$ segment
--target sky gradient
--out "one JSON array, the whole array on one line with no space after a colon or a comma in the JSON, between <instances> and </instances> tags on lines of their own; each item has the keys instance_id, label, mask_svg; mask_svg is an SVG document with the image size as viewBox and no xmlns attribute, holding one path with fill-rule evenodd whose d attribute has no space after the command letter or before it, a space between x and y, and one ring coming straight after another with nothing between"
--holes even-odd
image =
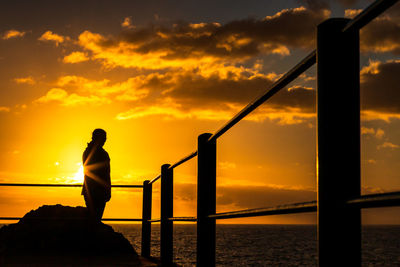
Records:
<instances>
[{"instance_id":1,"label":"sky gradient","mask_svg":"<svg viewBox=\"0 0 400 267\"><path fill-rule=\"evenodd\" d=\"M0 11L0 120L2 127L0 134L0 182L29 183L82 183L81 157L94 128L104 128L109 135L105 147L111 158L111 176L113 184L139 184L158 175L162 164L175 162L196 149L197 135L206 132L214 132L300 60L315 48L315 32L317 24L330 17L353 17L371 1L342 0L338 1L151 1L5 1ZM219 139L217 145L217 212L270 206L316 199L316 100L316 71L314 66ZM397 4L361 31L360 48L362 162L362 193L400 191L400 79L400 5ZM0 209L2 216L20 216L44 204L85 205L79 189L19 188L1 188ZM196 158L175 170L174 185L174 216L196 216ZM103 217L141 217L141 190L113 189L113 195ZM292 215L221 221L227 223L315 223L315 215ZM399 208L363 211L364 223L400 223ZM159 183L153 187L153 217L159 217Z\"/></svg>"}]
</instances>

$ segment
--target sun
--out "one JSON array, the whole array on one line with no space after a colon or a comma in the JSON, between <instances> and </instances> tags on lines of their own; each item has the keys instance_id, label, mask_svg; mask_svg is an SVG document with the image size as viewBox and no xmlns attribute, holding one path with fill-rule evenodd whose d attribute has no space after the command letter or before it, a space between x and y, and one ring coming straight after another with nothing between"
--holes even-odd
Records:
<instances>
[{"instance_id":1,"label":"sun","mask_svg":"<svg viewBox=\"0 0 400 267\"><path fill-rule=\"evenodd\" d=\"M72 178L72 181L78 183L83 183L84 179L84 174L83 165L80 163L78 163L79 167L78 171L75 174Z\"/></svg>"}]
</instances>

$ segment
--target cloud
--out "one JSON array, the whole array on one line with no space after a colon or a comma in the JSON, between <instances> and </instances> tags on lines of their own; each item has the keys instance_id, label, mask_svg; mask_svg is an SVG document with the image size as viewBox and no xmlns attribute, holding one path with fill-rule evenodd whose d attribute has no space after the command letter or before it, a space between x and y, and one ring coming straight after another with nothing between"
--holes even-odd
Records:
<instances>
[{"instance_id":1,"label":"cloud","mask_svg":"<svg viewBox=\"0 0 400 267\"><path fill-rule=\"evenodd\" d=\"M12 79L18 84L27 84L32 85L36 83L33 77L29 76L27 77L16 78Z\"/></svg>"},{"instance_id":2,"label":"cloud","mask_svg":"<svg viewBox=\"0 0 400 267\"><path fill-rule=\"evenodd\" d=\"M271 76L259 74L257 72L249 73L236 73L232 72L228 74L228 77L224 77L224 74L220 72L216 72L209 75L201 73L195 73L187 71L189 72L183 72L173 77L173 84L170 90L164 94L179 100L179 101L188 105L201 105L205 103L218 103L222 102L237 103L247 103L273 83ZM276 78L273 74L272 77Z\"/></svg>"},{"instance_id":3,"label":"cloud","mask_svg":"<svg viewBox=\"0 0 400 267\"><path fill-rule=\"evenodd\" d=\"M131 29L137 28L132 24L132 20L131 17L125 17L122 23L121 22L121 26L124 28Z\"/></svg>"},{"instance_id":4,"label":"cloud","mask_svg":"<svg viewBox=\"0 0 400 267\"><path fill-rule=\"evenodd\" d=\"M381 139L384 135L385 133L382 129L378 128L376 131L374 128L361 127L361 134L364 135L371 135L377 138L377 139Z\"/></svg>"},{"instance_id":5,"label":"cloud","mask_svg":"<svg viewBox=\"0 0 400 267\"><path fill-rule=\"evenodd\" d=\"M359 14L364 10L362 9L346 9L345 12L345 17L348 18L353 18Z\"/></svg>"},{"instance_id":6,"label":"cloud","mask_svg":"<svg viewBox=\"0 0 400 267\"><path fill-rule=\"evenodd\" d=\"M137 106L127 111L117 114L116 119L121 120L136 119L151 116L160 116L166 119L192 119L205 120L226 121L230 119L241 110L242 106L233 105L231 104L221 103L217 106L205 108L206 107L192 107L184 106L175 102L171 99L167 99L167 101L150 105ZM276 109L265 107L259 109L251 115L247 116L244 120L256 122L262 122L267 120L275 122L281 125L289 125L307 123L309 123L316 118L316 113L311 113L303 112L299 109L294 108Z\"/></svg>"},{"instance_id":7,"label":"cloud","mask_svg":"<svg viewBox=\"0 0 400 267\"><path fill-rule=\"evenodd\" d=\"M86 53L81 52L77 51L75 51L66 56L64 56L63 61L65 63L78 63L90 60Z\"/></svg>"},{"instance_id":8,"label":"cloud","mask_svg":"<svg viewBox=\"0 0 400 267\"><path fill-rule=\"evenodd\" d=\"M92 80L79 76L63 76L58 79L55 87L82 97L92 97L92 101L106 98L110 101L126 102L131 107L116 114L116 119L121 120L136 119L151 116L159 116L168 119L228 120L238 112L249 102L266 89L280 76L274 73L260 74L258 63L251 67L235 66L216 64L209 68L201 66L194 70L170 70L162 73L156 72L138 75L122 82L114 83L107 79L99 80ZM362 108L362 120L382 120L389 121L394 118L400 118L399 105L399 93L397 75L400 63L396 61L380 62L375 60L361 70ZM246 118L246 120L257 122L268 120L283 125L306 123L310 125L314 122L316 115L316 91L311 87L298 85L309 80L306 76L299 79L298 84L282 90ZM371 129L369 133L367 129L363 129L363 134L372 134L379 139L385 135L382 129ZM68 105L60 100L59 104Z\"/></svg>"},{"instance_id":9,"label":"cloud","mask_svg":"<svg viewBox=\"0 0 400 267\"><path fill-rule=\"evenodd\" d=\"M93 58L99 60L108 67L116 67L157 69L175 67L194 67L200 64L210 63L218 61L227 62L245 60L261 54L273 54L288 55L291 48L309 49L314 47L315 38L314 34L316 25L328 17L330 12L326 9L313 10L303 7L291 9L285 9L273 15L260 19L248 19L232 21L223 25L215 22L194 24L185 22L179 22L170 27L155 25L127 30L114 37L108 37L88 31L83 32L79 37L79 43L81 47L93 53ZM129 24L127 19L125 25Z\"/></svg>"},{"instance_id":10,"label":"cloud","mask_svg":"<svg viewBox=\"0 0 400 267\"><path fill-rule=\"evenodd\" d=\"M270 54L289 55L291 49L310 49L314 47L315 37L315 26L329 16L328 6L314 1L306 1L307 8L303 7L282 10L273 15L259 19L253 18L232 21L224 24L216 22L198 23L178 22L170 26L152 25L141 27L132 27L132 21L130 17L125 18L122 24L123 30L119 35L106 36L86 30L79 35L78 44L91 55L91 60L96 60L108 68L122 67L127 68L136 68L141 74L126 81L126 89L122 84L113 86L107 81L96 89L84 90L93 82L81 81L82 86L77 91L106 96L116 101L133 101L131 108L117 114L116 118L122 120L140 118L147 116L162 116L166 118L186 119L191 118L214 120L227 120L267 88L280 76L274 73L262 74L262 60L256 60L257 56ZM284 90L272 98L268 103L246 119L254 121L272 120L282 124L308 123L315 118L315 91L311 87L297 84L288 90ZM147 74L149 70L153 70L152 74Z\"/></svg>"},{"instance_id":11,"label":"cloud","mask_svg":"<svg viewBox=\"0 0 400 267\"><path fill-rule=\"evenodd\" d=\"M337 1L343 5L343 6L348 7L354 6L359 0L339 0Z\"/></svg>"},{"instance_id":12,"label":"cloud","mask_svg":"<svg viewBox=\"0 0 400 267\"><path fill-rule=\"evenodd\" d=\"M53 31L47 31L41 35L41 36L37 39L41 41L54 42L56 45L57 46L61 43L65 42L63 41L69 40L69 37L65 37L52 32Z\"/></svg>"},{"instance_id":13,"label":"cloud","mask_svg":"<svg viewBox=\"0 0 400 267\"><path fill-rule=\"evenodd\" d=\"M297 0L297 2L304 5L309 9L314 11L329 10L330 8L330 7L329 3L325 0Z\"/></svg>"},{"instance_id":14,"label":"cloud","mask_svg":"<svg viewBox=\"0 0 400 267\"><path fill-rule=\"evenodd\" d=\"M133 27L131 17L125 18L121 25L123 29L119 35L106 36L86 30L79 35L77 44L90 55L90 59L99 62L108 68L122 67L127 68L136 68L140 74L120 83L112 83L108 80L95 81L76 76L65 76L60 78L56 88L81 96L88 96L106 97L113 101L130 102L131 107L115 116L120 120L133 119L148 116L162 116L166 118L186 119L191 118L214 120L226 120L230 118L263 91L267 89L279 76L274 73L262 74L263 62L255 57L262 55L275 54L284 56L290 54L291 49L312 49L315 41L314 31L317 24L329 16L329 11L326 5L307 0L307 6L284 10L260 19L252 18L237 20L222 24L216 22L198 23L178 22L170 26L152 25L141 27ZM288 90L284 90L272 98L268 103L246 119L254 121L272 120L282 124L291 124L308 122L315 117L315 90L307 86L297 84ZM79 62L81 58L87 60L88 56L75 52L63 58L65 63Z\"/></svg>"},{"instance_id":15,"label":"cloud","mask_svg":"<svg viewBox=\"0 0 400 267\"><path fill-rule=\"evenodd\" d=\"M107 87L110 82L110 81L106 79L100 80L92 80L85 78L81 76L71 75L65 75L67 76L62 76L58 78L57 83L56 81L57 86L70 88L77 89L84 92L97 92L102 90L102 88Z\"/></svg>"},{"instance_id":16,"label":"cloud","mask_svg":"<svg viewBox=\"0 0 400 267\"><path fill-rule=\"evenodd\" d=\"M119 120L135 119L150 116L161 116L165 118L182 119L190 119L213 120L226 120L231 118L234 114L231 109L217 109L213 108L208 109L202 108L193 108L188 110L183 108L180 104L174 102L168 98L161 103L159 103L152 105L145 105L133 108L125 112L117 114L116 119Z\"/></svg>"},{"instance_id":17,"label":"cloud","mask_svg":"<svg viewBox=\"0 0 400 267\"><path fill-rule=\"evenodd\" d=\"M371 61L369 65L362 68L361 73L361 106L364 111L373 111L369 114L374 116L374 112L378 112L389 115L392 114L396 116L400 113L400 85L398 77L400 70L400 60L390 60L385 62L377 61Z\"/></svg>"},{"instance_id":18,"label":"cloud","mask_svg":"<svg viewBox=\"0 0 400 267\"><path fill-rule=\"evenodd\" d=\"M389 123L393 120L396 119L400 119L400 114L396 113L385 112L379 111L366 110L362 110L361 113L361 119L367 121L381 120L386 122Z\"/></svg>"},{"instance_id":19,"label":"cloud","mask_svg":"<svg viewBox=\"0 0 400 267\"><path fill-rule=\"evenodd\" d=\"M101 80L91 80L80 76L70 75L59 77L55 84L57 87L51 89L43 96L34 101L36 103L43 103L56 102L64 106L74 106L84 104L91 104L98 105L107 104L114 100L129 102L136 101L147 96L150 91L142 85L147 81L148 83L152 76L144 77L138 76L119 83L111 83L110 80L105 79Z\"/></svg>"},{"instance_id":20,"label":"cloud","mask_svg":"<svg viewBox=\"0 0 400 267\"><path fill-rule=\"evenodd\" d=\"M308 124L311 128L314 121L316 117L316 113L312 113L310 112L304 111L300 108L281 107L279 108L271 108L267 107L262 107L256 110L254 114L249 115L245 120L248 120L257 122L261 122L267 120L274 122L281 125Z\"/></svg>"},{"instance_id":21,"label":"cloud","mask_svg":"<svg viewBox=\"0 0 400 267\"><path fill-rule=\"evenodd\" d=\"M381 129L377 129L376 134L375 132L375 137L379 139L380 139L384 136L385 132Z\"/></svg>"},{"instance_id":22,"label":"cloud","mask_svg":"<svg viewBox=\"0 0 400 267\"><path fill-rule=\"evenodd\" d=\"M15 38L23 37L26 33L27 32L21 31L20 31L12 29L13 30L6 31L1 38L4 40L12 39Z\"/></svg>"},{"instance_id":23,"label":"cloud","mask_svg":"<svg viewBox=\"0 0 400 267\"><path fill-rule=\"evenodd\" d=\"M98 105L111 102L106 98L102 98L97 96L82 96L74 93L68 94L68 92L62 89L58 88L53 88L47 92L47 94L34 101L36 103L40 103L57 102L61 104L63 106L72 106L92 104L93 105Z\"/></svg>"},{"instance_id":24,"label":"cloud","mask_svg":"<svg viewBox=\"0 0 400 267\"><path fill-rule=\"evenodd\" d=\"M224 161L222 162L218 162L218 165L220 169L225 170L230 169L234 169L236 168L236 164L232 162Z\"/></svg>"},{"instance_id":25,"label":"cloud","mask_svg":"<svg viewBox=\"0 0 400 267\"><path fill-rule=\"evenodd\" d=\"M153 78L158 75L154 74L150 74L146 76L141 75L130 78L123 82L111 84L110 80L105 79L101 80L91 80L80 76L70 75L60 77L57 82L58 86L78 91L80 93L84 93L93 95L102 96L115 97L116 100L125 101L135 101L141 99L145 97L149 94L150 89L154 88L152 83L156 83Z\"/></svg>"},{"instance_id":26,"label":"cloud","mask_svg":"<svg viewBox=\"0 0 400 267\"><path fill-rule=\"evenodd\" d=\"M0 107L0 112L9 112L10 110L10 108L9 107L1 106Z\"/></svg>"},{"instance_id":27,"label":"cloud","mask_svg":"<svg viewBox=\"0 0 400 267\"><path fill-rule=\"evenodd\" d=\"M85 52L74 52L64 57L64 62L72 63L87 60L96 60L107 67L137 68L139 74L124 81L116 83L106 79L100 80L92 80L78 76L62 76L54 87L68 94L63 99L73 96L125 102L128 107L125 111L118 113L116 118L120 120L134 119L149 116L162 116L166 118L186 119L191 118L214 120L226 120L230 118L258 95L269 87L281 75L273 73L262 74L262 60L255 61L257 56L268 54L288 55L293 48L308 49L314 46L314 31L317 24L329 16L327 4L306 0L306 7L283 10L273 15L260 19L251 18L233 21L223 24L214 22L206 23L193 23L179 22L171 26L153 25L133 28L131 18L126 18L122 24L123 30L120 34L113 36L106 36L86 30L79 35L78 44ZM361 70L362 94L362 114L364 119L391 119L399 116L399 88L395 79L399 62L395 61L387 62L372 62ZM315 119L316 91L306 83L313 77L301 77L294 85L278 93L246 119L256 121L270 120L282 124L308 123ZM65 39L46 38L58 44ZM375 131L375 137L381 136L385 133ZM64 105L64 101L52 100ZM50 32L49 36L60 36ZM347 11L348 15L357 11Z\"/></svg>"},{"instance_id":28,"label":"cloud","mask_svg":"<svg viewBox=\"0 0 400 267\"><path fill-rule=\"evenodd\" d=\"M397 55L400 54L400 22L389 16L385 15L386 16L381 16L375 19L361 30L360 35L360 47L362 52L371 52L380 53L389 52L393 53Z\"/></svg>"},{"instance_id":29,"label":"cloud","mask_svg":"<svg viewBox=\"0 0 400 267\"><path fill-rule=\"evenodd\" d=\"M265 207L286 204L303 202L315 200L317 196L316 191L308 189L296 189L284 186L279 187L267 185L265 186L228 186L218 187L217 202L220 205L233 205L241 209Z\"/></svg>"},{"instance_id":30,"label":"cloud","mask_svg":"<svg viewBox=\"0 0 400 267\"><path fill-rule=\"evenodd\" d=\"M385 142L382 144L377 146L378 151L379 150L384 148L395 149L399 148L400 146L392 143L390 142Z\"/></svg>"},{"instance_id":31,"label":"cloud","mask_svg":"<svg viewBox=\"0 0 400 267\"><path fill-rule=\"evenodd\" d=\"M285 204L303 202L316 200L317 194L315 190L308 188L296 187L270 184L272 185L249 186L233 185L218 185L217 190L217 206L227 207L238 209L244 209L268 207ZM177 183L174 188L177 199L187 201L195 201L196 197L196 184L191 184Z\"/></svg>"},{"instance_id":32,"label":"cloud","mask_svg":"<svg viewBox=\"0 0 400 267\"><path fill-rule=\"evenodd\" d=\"M362 52L365 53L371 52L378 53L385 53L389 52L397 55L400 54L400 9L397 5L386 12L382 15L376 18L371 22L360 30L360 47ZM359 9L345 9L345 17L352 18L359 14L363 10Z\"/></svg>"},{"instance_id":33,"label":"cloud","mask_svg":"<svg viewBox=\"0 0 400 267\"><path fill-rule=\"evenodd\" d=\"M137 81L137 88L146 88L149 92L149 98L144 100L141 105L136 104L129 110L118 114L117 119L121 120L141 118L147 116L163 116L169 118L183 119L192 118L212 120L228 120L248 103L268 87L279 76L275 74L260 74L256 69L236 68L223 69L223 65L218 71L204 74L200 68L197 72L168 72L164 74L153 73L149 76L130 78ZM291 124L308 122L315 117L315 91L311 88L294 86L287 90L283 90L245 119L253 121L263 121L268 119L283 124ZM128 91L115 97L121 101Z\"/></svg>"}]
</instances>

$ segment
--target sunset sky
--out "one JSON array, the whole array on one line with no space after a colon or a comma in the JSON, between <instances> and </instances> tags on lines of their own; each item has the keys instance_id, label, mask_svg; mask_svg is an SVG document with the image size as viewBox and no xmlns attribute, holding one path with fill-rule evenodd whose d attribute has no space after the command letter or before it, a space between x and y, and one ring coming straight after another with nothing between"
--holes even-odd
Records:
<instances>
[{"instance_id":1,"label":"sunset sky","mask_svg":"<svg viewBox=\"0 0 400 267\"><path fill-rule=\"evenodd\" d=\"M277 1L242 0L108 1L81 0L77 1L2 1L0 11L0 153L0 181L20 183L82 183L81 157L94 128L104 128L109 135L105 147L111 158L111 176L113 184L139 184L158 175L162 164L172 164L196 149L198 135L205 132L214 132L283 74L314 49L316 25L330 17L352 17L369 5L371 1L344 0L330 1L295 0ZM316 71L315 66L220 138L217 144L217 212L316 200L316 116L315 109ZM362 193L400 191L400 4L397 4L361 31L361 45L362 167ZM79 189L1 187L0 192L0 216L21 216L43 204L85 205ZM174 186L174 216L196 216L196 160L175 169ZM106 209L104 217L140 218L141 214L141 189L113 189L112 198ZM313 215L291 215L220 221L226 223L316 223ZM364 223L400 223L399 208L364 211ZM153 188L153 217L159 218L159 182ZM336 162L340 169L340 156Z\"/></svg>"}]
</instances>

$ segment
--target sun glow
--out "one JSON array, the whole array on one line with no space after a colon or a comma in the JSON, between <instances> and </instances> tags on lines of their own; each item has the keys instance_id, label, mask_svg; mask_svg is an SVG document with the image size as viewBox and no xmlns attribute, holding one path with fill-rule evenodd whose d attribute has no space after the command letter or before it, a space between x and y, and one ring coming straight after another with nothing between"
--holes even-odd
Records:
<instances>
[{"instance_id":1,"label":"sun glow","mask_svg":"<svg viewBox=\"0 0 400 267\"><path fill-rule=\"evenodd\" d=\"M84 173L83 166L80 162L79 165L80 166L78 170L72 178L72 182L81 183L83 183L84 179Z\"/></svg>"}]
</instances>

